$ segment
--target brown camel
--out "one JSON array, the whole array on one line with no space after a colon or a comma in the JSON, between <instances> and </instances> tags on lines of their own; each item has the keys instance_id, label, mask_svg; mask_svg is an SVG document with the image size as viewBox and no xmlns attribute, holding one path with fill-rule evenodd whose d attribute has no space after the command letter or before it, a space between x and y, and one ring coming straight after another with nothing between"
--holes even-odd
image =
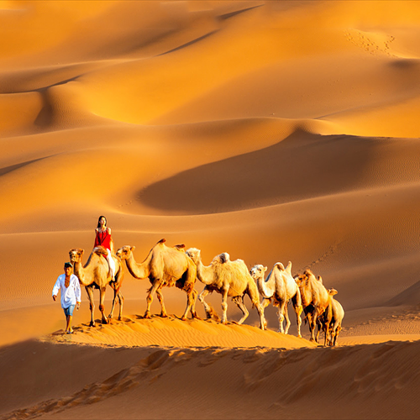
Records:
<instances>
[{"instance_id":1,"label":"brown camel","mask_svg":"<svg viewBox=\"0 0 420 420\"><path fill-rule=\"evenodd\" d=\"M292 263L290 261L285 269L281 262L277 262L265 280L266 267L260 264L254 266L250 271L251 275L257 284L260 295L263 297L263 306L266 307L272 302L273 306L277 306L279 325L279 332L287 334L291 323L288 316L287 307L289 301L292 300L293 306L296 314L298 334L298 337L301 337L301 323L302 303L299 288L291 274ZM286 320L286 328L284 329L283 324L285 318Z\"/></svg>"},{"instance_id":2,"label":"brown camel","mask_svg":"<svg viewBox=\"0 0 420 420\"><path fill-rule=\"evenodd\" d=\"M310 341L317 342L317 337L315 337L315 330L317 323L317 318L324 313L324 311L328 309L325 320L327 324L327 332L329 327L329 323L331 320L331 304L330 306L331 297L323 284L322 279L318 280L310 270L306 270L303 274L296 276L295 280L299 287L301 295L303 308L308 322L311 335Z\"/></svg>"},{"instance_id":3,"label":"brown camel","mask_svg":"<svg viewBox=\"0 0 420 420\"><path fill-rule=\"evenodd\" d=\"M330 304L331 306L331 318L328 323L327 315L329 311L327 309L318 319L318 336L321 329L325 332L326 336L328 335L328 340L326 337L327 345L331 346L335 346L339 333L342 328L342 321L345 314L344 310L342 306L333 296L337 294L337 290L333 289L328 289L328 292L331 298ZM327 325L329 326L329 330L327 332Z\"/></svg>"},{"instance_id":4,"label":"brown camel","mask_svg":"<svg viewBox=\"0 0 420 420\"><path fill-rule=\"evenodd\" d=\"M112 256L115 262L116 271L115 276L115 280L111 277L109 265L106 258L107 254L107 250L101 246L94 248L85 265L83 266L82 261L83 249L73 249L69 251L70 261L74 267L74 274L78 277L81 284L85 286L90 304L91 318L90 326L95 326L94 315L95 308L93 296L93 289L96 288L100 290L100 303L99 308L102 315L102 323L107 324L107 320L104 314L104 302L106 287L108 284L114 289L114 297L112 302L112 306L109 318L112 318L115 305L116 298L118 298L119 304L119 314L118 319L122 320L122 314L124 297L122 295L120 289L122 284L124 273L122 262L116 255Z\"/></svg>"},{"instance_id":5,"label":"brown camel","mask_svg":"<svg viewBox=\"0 0 420 420\"><path fill-rule=\"evenodd\" d=\"M242 260L231 261L228 253L223 253L215 257L209 266L204 266L201 260L201 251L195 248L191 248L185 252L192 258L197 267L197 277L205 286L198 299L203 303L208 318L214 317L214 311L204 299L207 294L215 291L222 295L222 323L227 323L227 298L230 297L244 314L238 323L242 324L247 317L249 313L243 301L245 294L249 296L253 304L256 308L260 317L260 327L263 331L265 327L264 307L260 304L258 290L252 278L244 261Z\"/></svg>"},{"instance_id":6,"label":"brown camel","mask_svg":"<svg viewBox=\"0 0 420 420\"><path fill-rule=\"evenodd\" d=\"M165 245L166 240L162 239L151 249L145 260L141 263L136 262L133 255L134 246L124 246L117 251L117 256L126 261L127 268L132 276L137 279L148 279L152 285L148 291L147 300L147 308L144 317L151 318L150 308L153 300L153 294L155 292L161 305L161 317L167 317L167 314L161 290L164 286L170 287L175 286L179 288L187 293L187 307L181 319L185 321L190 310L193 318L199 319L195 310L195 305L197 296L197 292L194 288L196 277L196 267L192 260L185 254L183 245L178 245L172 248Z\"/></svg>"}]
</instances>

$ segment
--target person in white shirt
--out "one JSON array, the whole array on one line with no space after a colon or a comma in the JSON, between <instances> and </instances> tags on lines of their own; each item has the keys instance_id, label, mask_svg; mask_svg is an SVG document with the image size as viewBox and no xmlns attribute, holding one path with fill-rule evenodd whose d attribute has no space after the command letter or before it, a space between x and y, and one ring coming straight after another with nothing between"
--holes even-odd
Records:
<instances>
[{"instance_id":1,"label":"person in white shirt","mask_svg":"<svg viewBox=\"0 0 420 420\"><path fill-rule=\"evenodd\" d=\"M72 334L73 330L71 326L74 308L77 306L77 310L79 309L81 301L81 291L78 277L73 274L73 267L71 263L67 262L64 265L64 273L59 276L53 288L52 295L53 300L56 301L59 289L61 292L61 305L64 311L66 318L66 326L65 333Z\"/></svg>"}]
</instances>

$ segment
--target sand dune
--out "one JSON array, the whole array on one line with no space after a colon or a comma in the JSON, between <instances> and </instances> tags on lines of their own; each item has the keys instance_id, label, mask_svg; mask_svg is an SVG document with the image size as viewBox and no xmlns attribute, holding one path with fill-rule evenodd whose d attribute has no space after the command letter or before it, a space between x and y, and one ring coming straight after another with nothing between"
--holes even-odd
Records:
<instances>
[{"instance_id":1,"label":"sand dune","mask_svg":"<svg viewBox=\"0 0 420 420\"><path fill-rule=\"evenodd\" d=\"M420 279L419 240L420 183L419 160L420 58L419 37L420 2L411 1L98 1L0 2L0 332L1 397L0 417L12 418L417 418ZM337 349L319 348L310 343L308 327L303 327L303 339L298 339L293 310L290 336L279 335L276 309L266 308L268 331L259 331L257 313L245 299L251 313L243 326L234 324L241 318L235 305L229 302L227 326L208 321L180 321L187 295L174 287L162 289L170 319L161 320L158 300L153 301L151 321L142 318L149 281L134 280L126 269L122 289L125 300L122 320L89 328L90 308L84 290L81 309L74 315L75 335L63 335L64 319L59 304L51 301L51 288L72 248L84 248L84 262L93 246L97 218L104 213L108 218L116 248L133 244L135 257L140 263L158 240L200 248L205 265L222 252L244 260L249 268L255 264L293 263L293 275L309 268L322 277L326 287L335 288L346 313ZM208 301L220 312L221 296L213 292ZM113 292L107 289L104 309L108 315ZM196 303L199 316L206 316L200 302ZM204 285L197 281L195 288L200 293Z\"/></svg>"},{"instance_id":2,"label":"sand dune","mask_svg":"<svg viewBox=\"0 0 420 420\"><path fill-rule=\"evenodd\" d=\"M330 349L304 349L289 351L264 348L236 349L214 348L147 348L105 349L31 342L3 349L3 360L12 361L24 356L30 369L48 368L51 364L60 363L59 355L70 357L82 370L71 371L66 368L62 375L72 379L67 382L64 396L56 390L62 388L62 381L56 374L48 375L50 386L47 394L28 397L24 389L31 390L31 384L20 390L21 399L7 401L7 407L12 410L19 403L25 405L24 409L12 411L10 415L19 418L40 416L44 418L95 418L100 412L106 418L113 418L118 407L124 407L124 417L133 418L160 417L162 404L171 408L164 417L179 418L179 410L182 418L199 417L233 418L239 416L249 416L250 410L259 412L259 418L303 418L311 411L314 418L357 418L365 417L386 418L399 417L403 411L405 418L416 418L415 391L418 385L419 376L410 372L415 368L410 361L418 351L418 342L391 342ZM16 377L7 368L4 372L12 385L2 396L10 395ZM402 399L407 401L403 407L398 404ZM179 377L183 377L183 386L179 386Z\"/></svg>"}]
</instances>

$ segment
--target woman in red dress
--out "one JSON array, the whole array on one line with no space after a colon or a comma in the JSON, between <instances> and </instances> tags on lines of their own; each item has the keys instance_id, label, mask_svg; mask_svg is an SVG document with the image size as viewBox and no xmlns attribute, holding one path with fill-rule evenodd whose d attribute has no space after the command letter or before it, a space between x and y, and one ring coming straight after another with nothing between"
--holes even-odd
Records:
<instances>
[{"instance_id":1,"label":"woman in red dress","mask_svg":"<svg viewBox=\"0 0 420 420\"><path fill-rule=\"evenodd\" d=\"M95 230L95 235L96 233L94 247L101 246L107 249L108 253L107 260L109 264L112 278L115 274L115 263L111 255L114 249L113 242L111 235L111 228L107 227L107 220L105 216L100 216L98 220L97 228Z\"/></svg>"}]
</instances>

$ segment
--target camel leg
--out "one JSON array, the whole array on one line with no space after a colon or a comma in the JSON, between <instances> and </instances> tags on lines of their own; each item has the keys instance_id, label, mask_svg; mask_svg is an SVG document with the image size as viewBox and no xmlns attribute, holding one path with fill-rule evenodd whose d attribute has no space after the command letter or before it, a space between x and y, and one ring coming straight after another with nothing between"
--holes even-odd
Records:
<instances>
[{"instance_id":1,"label":"camel leg","mask_svg":"<svg viewBox=\"0 0 420 420\"><path fill-rule=\"evenodd\" d=\"M186 321L187 319L188 314L190 311L194 303L194 297L193 290L189 290L191 291L187 292L187 303L186 308L181 318L182 321Z\"/></svg>"},{"instance_id":2,"label":"camel leg","mask_svg":"<svg viewBox=\"0 0 420 420\"><path fill-rule=\"evenodd\" d=\"M319 336L322 328L323 329L324 329L323 325L320 322L318 318L317 327L317 331L315 339L316 342L318 342Z\"/></svg>"},{"instance_id":3,"label":"camel leg","mask_svg":"<svg viewBox=\"0 0 420 420\"><path fill-rule=\"evenodd\" d=\"M294 310L296 314L297 325L298 337L302 339L301 330L301 325L302 323L301 316L303 309L301 301L301 297L299 289L296 294L292 299Z\"/></svg>"},{"instance_id":4,"label":"camel leg","mask_svg":"<svg viewBox=\"0 0 420 420\"><path fill-rule=\"evenodd\" d=\"M112 319L113 317L114 310L115 306L116 299L118 294L118 291L115 289L113 289L114 293L114 296L112 302L111 310L109 315L108 316L109 319Z\"/></svg>"},{"instance_id":5,"label":"camel leg","mask_svg":"<svg viewBox=\"0 0 420 420\"><path fill-rule=\"evenodd\" d=\"M222 305L221 303L222 309L222 323L225 324L227 323L227 311L228 303L227 305L228 290L223 290L222 295Z\"/></svg>"},{"instance_id":6,"label":"camel leg","mask_svg":"<svg viewBox=\"0 0 420 420\"><path fill-rule=\"evenodd\" d=\"M102 324L108 324L107 318L106 317L104 313L105 312L104 303L105 296L106 286L100 289L100 303L99 308L101 312L102 316Z\"/></svg>"},{"instance_id":7,"label":"camel leg","mask_svg":"<svg viewBox=\"0 0 420 420\"><path fill-rule=\"evenodd\" d=\"M279 322L279 331L280 333L284 333L284 329L283 325L284 319L284 314L286 302L285 301L281 301L278 307L277 314Z\"/></svg>"},{"instance_id":8,"label":"camel leg","mask_svg":"<svg viewBox=\"0 0 420 420\"><path fill-rule=\"evenodd\" d=\"M248 316L249 315L249 311L247 309L245 305L242 297L238 296L232 299L234 302L242 312L243 314L242 318L239 320L238 324L242 324Z\"/></svg>"},{"instance_id":9,"label":"camel leg","mask_svg":"<svg viewBox=\"0 0 420 420\"><path fill-rule=\"evenodd\" d=\"M333 341L332 344L332 346L336 346L336 342L340 331L341 331L341 325L338 325L336 328Z\"/></svg>"},{"instance_id":10,"label":"camel leg","mask_svg":"<svg viewBox=\"0 0 420 420\"><path fill-rule=\"evenodd\" d=\"M198 293L194 288L191 293L192 295L192 303L190 309L192 317L195 319L201 320L201 318L197 315L195 307L197 299Z\"/></svg>"},{"instance_id":11,"label":"camel leg","mask_svg":"<svg viewBox=\"0 0 420 420\"><path fill-rule=\"evenodd\" d=\"M95 326L94 315L95 306L94 303L93 289L91 287L87 286L85 288L88 296L89 304L90 302L91 320L89 326L93 327Z\"/></svg>"},{"instance_id":12,"label":"camel leg","mask_svg":"<svg viewBox=\"0 0 420 420\"><path fill-rule=\"evenodd\" d=\"M326 325L325 329L324 346L325 347L326 347L328 342L329 342L329 325Z\"/></svg>"},{"instance_id":13,"label":"camel leg","mask_svg":"<svg viewBox=\"0 0 420 420\"><path fill-rule=\"evenodd\" d=\"M199 301L203 304L206 313L207 319L211 319L211 318L216 316L219 317L217 315L213 309L204 299L210 292L206 286L203 290L198 296ZM216 321L220 321L220 319L216 319L218 320Z\"/></svg>"},{"instance_id":14,"label":"camel leg","mask_svg":"<svg viewBox=\"0 0 420 420\"><path fill-rule=\"evenodd\" d=\"M117 296L119 301L119 313L118 320L120 321L122 320L122 316L123 308L124 298L120 291L119 291Z\"/></svg>"},{"instance_id":15,"label":"camel leg","mask_svg":"<svg viewBox=\"0 0 420 420\"><path fill-rule=\"evenodd\" d=\"M312 316L312 319L310 320L309 325L311 333L311 337L310 341L312 341L318 343L318 337L315 337L315 331L317 324L317 313L316 310Z\"/></svg>"},{"instance_id":16,"label":"camel leg","mask_svg":"<svg viewBox=\"0 0 420 420\"><path fill-rule=\"evenodd\" d=\"M270 304L271 300L269 299L263 299L261 303L260 302L258 293L255 293L252 288L248 287L247 292L246 292L250 298L258 313L260 318L260 328L261 330L265 330L267 326L267 324L264 313L264 309Z\"/></svg>"},{"instance_id":17,"label":"camel leg","mask_svg":"<svg viewBox=\"0 0 420 420\"><path fill-rule=\"evenodd\" d=\"M309 311L306 315L306 319L307 319L310 331L311 336L310 341L314 342L318 342L315 339L315 333L316 319L314 323L314 320L315 316L310 312Z\"/></svg>"},{"instance_id":18,"label":"camel leg","mask_svg":"<svg viewBox=\"0 0 420 420\"><path fill-rule=\"evenodd\" d=\"M147 298L146 297L147 304L147 308L145 313L144 318L149 319L151 318L150 308L153 300L153 293L155 293L158 288L161 287L161 283L158 281L156 281L148 291Z\"/></svg>"},{"instance_id":19,"label":"camel leg","mask_svg":"<svg viewBox=\"0 0 420 420\"><path fill-rule=\"evenodd\" d=\"M291 324L288 314L288 302L286 302L285 305L284 309L284 313L286 321L285 335L286 333L287 335Z\"/></svg>"},{"instance_id":20,"label":"camel leg","mask_svg":"<svg viewBox=\"0 0 420 420\"><path fill-rule=\"evenodd\" d=\"M164 302L163 295L161 291L163 287L163 284L157 288L156 293L157 297L161 306L161 317L165 318L168 317L168 316Z\"/></svg>"}]
</instances>

